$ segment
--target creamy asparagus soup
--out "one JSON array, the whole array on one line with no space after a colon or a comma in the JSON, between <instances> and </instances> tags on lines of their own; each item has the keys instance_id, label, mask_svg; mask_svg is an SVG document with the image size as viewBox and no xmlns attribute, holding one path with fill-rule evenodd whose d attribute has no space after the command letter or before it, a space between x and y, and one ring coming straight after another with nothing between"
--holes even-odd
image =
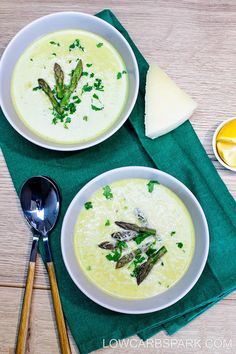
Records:
<instances>
[{"instance_id":1,"label":"creamy asparagus soup","mask_svg":"<svg viewBox=\"0 0 236 354\"><path fill-rule=\"evenodd\" d=\"M85 142L96 138L108 130L119 117L126 102L128 86L128 77L124 62L115 48L105 39L93 33L81 30L75 30L71 29L54 32L43 37L31 44L20 57L14 69L11 90L13 103L19 117L31 131L49 141L67 144Z\"/></svg>"},{"instance_id":2,"label":"creamy asparagus soup","mask_svg":"<svg viewBox=\"0 0 236 354\"><path fill-rule=\"evenodd\" d=\"M190 215L186 207L176 194L156 181L150 181L143 179L129 179L117 181L104 187L95 192L85 204L79 214L75 229L74 242L74 247L79 264L88 278L104 291L114 296L129 299L141 299L153 296L163 292L172 286L184 275L190 264L193 255L195 242L194 226Z\"/></svg>"}]
</instances>

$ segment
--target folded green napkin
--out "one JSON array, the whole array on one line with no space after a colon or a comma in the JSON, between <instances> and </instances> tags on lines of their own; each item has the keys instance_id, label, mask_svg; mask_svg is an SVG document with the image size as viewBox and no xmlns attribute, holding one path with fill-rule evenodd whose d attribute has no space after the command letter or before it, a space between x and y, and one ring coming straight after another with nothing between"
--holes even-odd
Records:
<instances>
[{"instance_id":1,"label":"folded green napkin","mask_svg":"<svg viewBox=\"0 0 236 354\"><path fill-rule=\"evenodd\" d=\"M108 9L96 15L117 28L130 43L134 51L138 62L140 73L140 89L137 102L128 122L111 138L97 146L83 151L67 153L50 151L36 146L27 141L14 131L1 113L0 120L0 140L2 149L17 192L24 181L32 175L48 175L55 179L60 187L62 195L62 210L58 224L51 236L51 245L63 308L69 327L81 353L87 353L101 347L111 339L118 339L137 334L143 339L148 338L164 328L170 334L174 333L236 288L236 205L234 200L223 183L205 152L190 123L186 122L172 132L153 141L144 136L144 98L145 78L148 67L147 63L130 38L128 34L113 14ZM155 313L143 315L126 315L113 312L105 309L90 300L78 290L66 271L62 258L60 244L60 231L64 214L71 200L84 184L94 177L103 172L111 169L129 165L138 165L156 167L174 176L183 182L195 195L201 204L208 220L211 241L208 261L202 276L192 290L179 302L164 310Z\"/></svg>"}]
</instances>

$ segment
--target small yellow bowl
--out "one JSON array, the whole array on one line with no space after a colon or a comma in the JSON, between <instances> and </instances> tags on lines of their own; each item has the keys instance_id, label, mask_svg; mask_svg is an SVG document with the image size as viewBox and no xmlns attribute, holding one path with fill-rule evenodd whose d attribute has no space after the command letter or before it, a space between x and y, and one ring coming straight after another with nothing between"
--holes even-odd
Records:
<instances>
[{"instance_id":1,"label":"small yellow bowl","mask_svg":"<svg viewBox=\"0 0 236 354\"><path fill-rule=\"evenodd\" d=\"M218 152L217 147L217 137L221 129L228 123L234 120L236 120L236 117L234 117L222 122L217 128L213 136L212 143L214 153L217 159L223 167L224 166L227 169L236 172L236 167L232 167L225 163L222 159Z\"/></svg>"}]
</instances>

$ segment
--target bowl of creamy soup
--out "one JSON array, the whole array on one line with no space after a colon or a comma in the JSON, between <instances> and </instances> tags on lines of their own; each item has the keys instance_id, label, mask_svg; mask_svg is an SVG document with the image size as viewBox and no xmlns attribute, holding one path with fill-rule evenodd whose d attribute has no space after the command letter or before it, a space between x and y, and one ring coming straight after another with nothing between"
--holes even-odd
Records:
<instances>
[{"instance_id":1,"label":"bowl of creamy soup","mask_svg":"<svg viewBox=\"0 0 236 354\"><path fill-rule=\"evenodd\" d=\"M45 16L33 22L21 30L12 40L7 47L1 59L0 70L0 103L3 111L10 124L25 138L36 144L50 149L68 151L90 147L103 141L116 132L124 123L133 109L137 96L139 84L139 74L136 59L130 46L124 37L112 26L106 22L94 16L86 14L73 12L64 12Z\"/></svg>"},{"instance_id":2,"label":"bowl of creamy soup","mask_svg":"<svg viewBox=\"0 0 236 354\"><path fill-rule=\"evenodd\" d=\"M125 313L147 313L163 309L171 305L183 297L195 285L203 270L207 259L209 244L209 236L207 222L203 211L199 203L194 196L180 181L165 173L155 169L144 167L125 167L109 171L95 178L82 188L72 201L68 209L63 222L61 241L63 258L67 269L75 284L90 298L99 304L112 310Z\"/></svg>"}]
</instances>

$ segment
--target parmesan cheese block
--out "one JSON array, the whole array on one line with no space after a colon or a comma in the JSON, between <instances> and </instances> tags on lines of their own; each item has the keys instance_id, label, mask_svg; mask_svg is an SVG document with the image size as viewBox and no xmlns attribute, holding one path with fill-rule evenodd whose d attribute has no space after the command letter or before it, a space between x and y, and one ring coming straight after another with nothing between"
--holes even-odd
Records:
<instances>
[{"instance_id":1,"label":"parmesan cheese block","mask_svg":"<svg viewBox=\"0 0 236 354\"><path fill-rule=\"evenodd\" d=\"M193 113L197 106L193 99L186 94L183 90L178 87L168 75L155 64L151 64L147 74L146 85L145 108L145 126L146 136L153 139L165 134L176 128L189 118Z\"/></svg>"}]
</instances>

